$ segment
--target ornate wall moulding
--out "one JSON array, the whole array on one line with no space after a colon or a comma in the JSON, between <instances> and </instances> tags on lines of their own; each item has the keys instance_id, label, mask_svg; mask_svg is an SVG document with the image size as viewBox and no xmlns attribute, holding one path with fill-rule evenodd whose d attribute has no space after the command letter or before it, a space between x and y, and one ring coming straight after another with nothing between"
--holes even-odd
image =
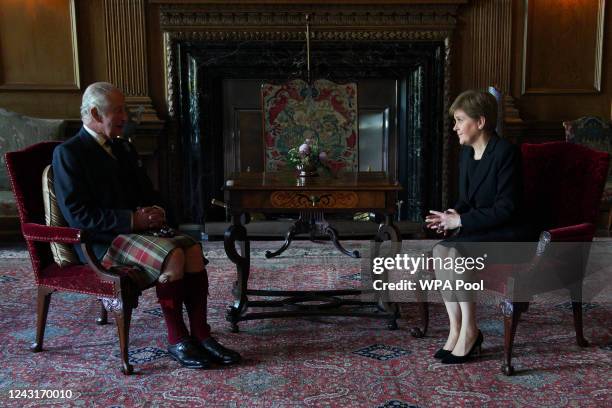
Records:
<instances>
[{"instance_id":1,"label":"ornate wall moulding","mask_svg":"<svg viewBox=\"0 0 612 408\"><path fill-rule=\"evenodd\" d=\"M207 5L205 9L200 5L162 5L160 9L160 22L163 30L184 30L196 27L267 27L292 26L303 27L305 13L310 13L312 27L381 27L388 28L393 27L412 28L416 27L429 28L433 27L441 29L454 27L457 23L457 5L442 5L279 5Z\"/></svg>"},{"instance_id":2,"label":"ornate wall moulding","mask_svg":"<svg viewBox=\"0 0 612 408\"><path fill-rule=\"evenodd\" d=\"M304 41L304 33L297 31L202 31L180 32L169 31L164 33L164 54L166 73L166 95L169 118L176 118L177 93L178 80L177 57L179 42L222 41ZM450 81L450 55L451 31L441 30L429 30L427 31L318 31L313 33L313 40L330 41L437 41L445 42L445 101L448 97Z\"/></svg>"}]
</instances>

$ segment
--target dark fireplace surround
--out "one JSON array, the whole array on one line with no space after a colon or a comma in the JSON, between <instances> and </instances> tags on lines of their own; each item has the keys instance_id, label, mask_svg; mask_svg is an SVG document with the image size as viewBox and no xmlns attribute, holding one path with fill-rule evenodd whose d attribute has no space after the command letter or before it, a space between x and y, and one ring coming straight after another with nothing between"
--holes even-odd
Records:
<instances>
[{"instance_id":1,"label":"dark fireplace surround","mask_svg":"<svg viewBox=\"0 0 612 408\"><path fill-rule=\"evenodd\" d=\"M282 31L268 31L263 23L261 30L244 31L239 29L206 31L206 24L223 16L195 10L189 12L169 8L162 10L162 27L175 29L164 32L169 115L174 125L168 136L168 168L182 171L169 171L170 195L176 199L177 214L183 221L201 224L225 219L222 210L209 206L212 198L222 199L224 181L224 147L222 123L222 83L228 79L264 79L276 82L305 77L306 55L304 33L293 27ZM400 219L419 221L429 208L440 208L447 200L449 184L448 160L450 123L446 113L449 103L451 33L455 23L454 14L446 13L441 30L411 28L403 30L382 29L378 30L351 32L345 29L317 31L315 17L311 45L311 78L328 78L340 82L368 79L394 79L398 83L396 111L397 127L396 175L405 190L399 196L404 202ZM399 17L419 14L421 23L442 18L429 9L409 8L400 13L377 15L380 21L393 23ZM350 14L358 27L361 18L371 22L372 14ZM185 26L186 19L191 22L190 30L175 30ZM192 31L193 24L203 25L199 31ZM278 19L287 18L287 14L279 12ZM297 22L304 14L295 11ZM336 17L342 18L342 11L336 11ZM274 12L265 15L273 20ZM244 13L252 17L253 11Z\"/></svg>"}]
</instances>

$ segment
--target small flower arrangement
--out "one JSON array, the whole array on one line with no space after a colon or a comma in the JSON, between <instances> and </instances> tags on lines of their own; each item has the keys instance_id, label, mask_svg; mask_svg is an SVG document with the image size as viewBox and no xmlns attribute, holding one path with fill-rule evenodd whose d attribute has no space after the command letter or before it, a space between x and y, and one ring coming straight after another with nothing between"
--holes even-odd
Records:
<instances>
[{"instance_id":1,"label":"small flower arrangement","mask_svg":"<svg viewBox=\"0 0 612 408\"><path fill-rule=\"evenodd\" d=\"M327 157L327 153L324 151L320 151L317 143L310 138L306 138L303 144L298 147L291 148L288 152L287 157L287 161L298 170L300 171L300 176L309 176L316 175L316 171L318 167L326 165Z\"/></svg>"}]
</instances>

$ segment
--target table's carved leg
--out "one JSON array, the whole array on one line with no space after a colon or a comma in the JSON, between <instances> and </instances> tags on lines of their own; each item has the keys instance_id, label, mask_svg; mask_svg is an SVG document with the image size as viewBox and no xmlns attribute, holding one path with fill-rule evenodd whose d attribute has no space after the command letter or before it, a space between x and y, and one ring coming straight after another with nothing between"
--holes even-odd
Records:
<instances>
[{"instance_id":1,"label":"table's carved leg","mask_svg":"<svg viewBox=\"0 0 612 408\"><path fill-rule=\"evenodd\" d=\"M270 258L278 256L284 252L290 245L292 241L295 236L305 231L305 225L304 221L300 218L290 227L286 234L284 243L279 249L273 252L271 251L265 251L265 257L269 259Z\"/></svg>"},{"instance_id":2,"label":"table's carved leg","mask_svg":"<svg viewBox=\"0 0 612 408\"><path fill-rule=\"evenodd\" d=\"M385 217L385 222L380 225L374 240L375 244L374 256L378 256L380 252L380 246L384 241L389 240L396 243L401 243L401 234L398 227L394 224L392 215L387 214ZM392 316L388 322L388 328L391 330L397 330L398 328L397 320L400 316L399 307L396 303L385 301L381 301L381 305L386 312ZM388 281L388 275L386 270L383 277L384 281Z\"/></svg>"},{"instance_id":3,"label":"table's carved leg","mask_svg":"<svg viewBox=\"0 0 612 408\"><path fill-rule=\"evenodd\" d=\"M393 223L393 219L391 215L385 215L385 222L380 224L377 234L374 241L382 242L388 239L394 242L401 242L401 234L398 227Z\"/></svg>"},{"instance_id":4,"label":"table's carved leg","mask_svg":"<svg viewBox=\"0 0 612 408\"><path fill-rule=\"evenodd\" d=\"M346 249L339 243L337 232L332 226L328 225L325 228L325 233L330 236L332 242L336 249L337 249L344 254L350 257L355 258L361 258L359 251L356 250L350 251Z\"/></svg>"},{"instance_id":5,"label":"table's carved leg","mask_svg":"<svg viewBox=\"0 0 612 408\"><path fill-rule=\"evenodd\" d=\"M241 224L239 215L232 215L232 225L229 226L224 235L224 248L229 259L236 265L237 273L237 278L233 292L235 299L233 304L229 308L226 315L226 319L231 323L232 332L238 332L238 324L241 315L245 309L248 300L247 295L247 288L250 269L250 243L247 234L246 228ZM236 250L236 242L240 241L241 253Z\"/></svg>"}]
</instances>

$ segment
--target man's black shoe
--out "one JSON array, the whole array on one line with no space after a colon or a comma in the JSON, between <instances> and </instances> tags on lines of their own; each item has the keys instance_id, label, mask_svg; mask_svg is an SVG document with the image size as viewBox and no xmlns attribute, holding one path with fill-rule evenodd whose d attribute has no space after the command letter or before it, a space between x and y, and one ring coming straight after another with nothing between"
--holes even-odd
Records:
<instances>
[{"instance_id":1,"label":"man's black shoe","mask_svg":"<svg viewBox=\"0 0 612 408\"><path fill-rule=\"evenodd\" d=\"M217 340L210 336L209 338L200 342L200 344L204 350L208 353L210 360L216 363L224 365L228 365L235 364L240 362L241 358L240 354L234 351L228 349L217 342Z\"/></svg>"},{"instance_id":2,"label":"man's black shoe","mask_svg":"<svg viewBox=\"0 0 612 408\"><path fill-rule=\"evenodd\" d=\"M178 362L183 366L188 368L201 369L210 368L210 362L205 353L204 354L195 341L189 338L187 338L174 345L170 345L168 348L168 352L172 358Z\"/></svg>"}]
</instances>

